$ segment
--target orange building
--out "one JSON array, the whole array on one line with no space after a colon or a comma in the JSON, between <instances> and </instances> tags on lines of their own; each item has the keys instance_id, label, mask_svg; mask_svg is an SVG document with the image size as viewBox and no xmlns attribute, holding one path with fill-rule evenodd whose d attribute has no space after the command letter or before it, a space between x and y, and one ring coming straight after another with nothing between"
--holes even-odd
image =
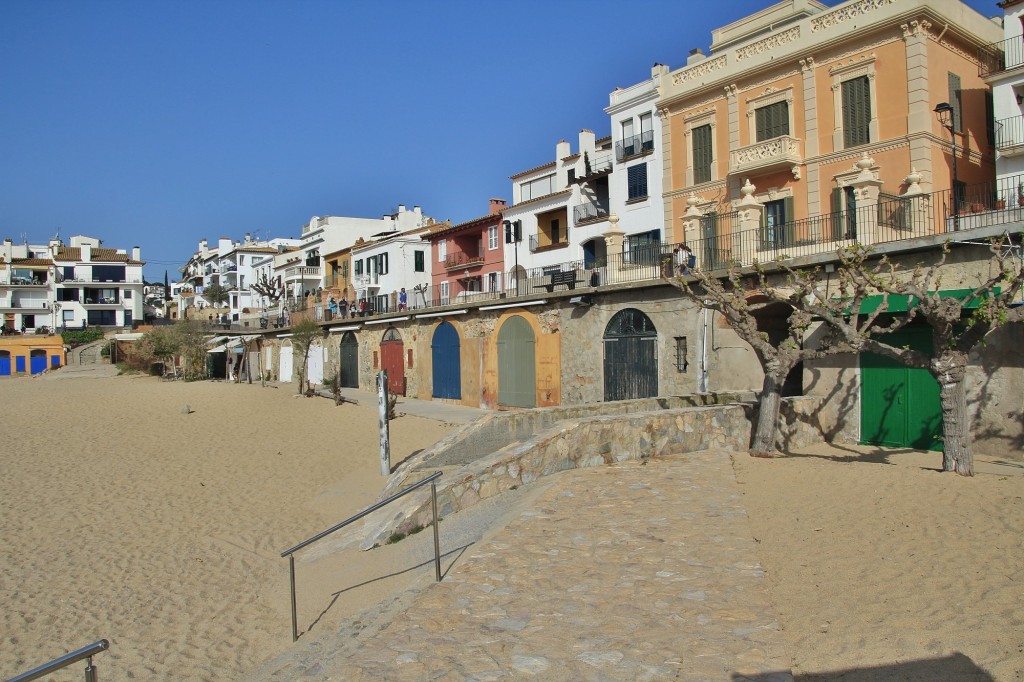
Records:
<instances>
[{"instance_id":1,"label":"orange building","mask_svg":"<svg viewBox=\"0 0 1024 682\"><path fill-rule=\"evenodd\" d=\"M704 267L768 260L855 242L872 243L910 236L908 230L931 234L949 229L953 164L951 136L933 111L942 101L952 105L959 204L966 206L968 187L994 180L991 91L978 74L978 49L1001 38L1000 27L957 0L852 0L830 8L813 0L787 0L712 32L710 55L694 49L687 63L664 79L658 104L664 123L666 240L688 243Z\"/></svg>"}]
</instances>

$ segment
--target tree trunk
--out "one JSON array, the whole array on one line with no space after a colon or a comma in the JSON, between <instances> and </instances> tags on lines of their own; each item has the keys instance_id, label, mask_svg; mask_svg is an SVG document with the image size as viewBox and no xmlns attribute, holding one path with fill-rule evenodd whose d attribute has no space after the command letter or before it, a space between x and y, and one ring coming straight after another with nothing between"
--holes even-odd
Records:
<instances>
[{"instance_id":1,"label":"tree trunk","mask_svg":"<svg viewBox=\"0 0 1024 682\"><path fill-rule=\"evenodd\" d=\"M965 385L966 356L951 359L943 357L934 359L932 368L940 385L940 392L943 422L943 471L952 471L965 476L973 476L973 456L969 435Z\"/></svg>"},{"instance_id":2,"label":"tree trunk","mask_svg":"<svg viewBox=\"0 0 1024 682\"><path fill-rule=\"evenodd\" d=\"M770 457L775 450L775 440L781 403L781 392L783 381L780 381L773 371L766 371L758 404L757 424L750 448L750 455L756 457Z\"/></svg>"}]
</instances>

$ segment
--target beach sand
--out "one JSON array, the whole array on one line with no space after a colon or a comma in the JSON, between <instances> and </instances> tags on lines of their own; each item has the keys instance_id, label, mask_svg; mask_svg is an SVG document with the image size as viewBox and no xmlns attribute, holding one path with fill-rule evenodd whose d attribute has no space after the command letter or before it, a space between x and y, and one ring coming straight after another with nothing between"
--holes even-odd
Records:
<instances>
[{"instance_id":1,"label":"beach sand","mask_svg":"<svg viewBox=\"0 0 1024 682\"><path fill-rule=\"evenodd\" d=\"M385 480L379 474L376 407L292 397L290 389L207 382L162 382L145 376L70 380L4 379L0 499L3 555L0 559L0 677L13 675L104 636L112 648L95 659L103 679L236 679L291 646L287 564L279 552L376 501ZM763 461L737 453L733 463L797 680L1024 680L1024 477L1021 463L978 465L984 472L971 479L937 472L939 454L822 446L788 457ZM433 569L408 560L401 543L370 552L347 550L319 559L313 551L297 561L300 626L312 639L336 630L345 617L433 580ZM392 423L393 463L442 437L452 426L406 415Z\"/></svg>"},{"instance_id":2,"label":"beach sand","mask_svg":"<svg viewBox=\"0 0 1024 682\"><path fill-rule=\"evenodd\" d=\"M216 382L167 382L147 377L79 378L55 381L50 378L4 379L0 501L3 554L0 558L0 679L10 677L101 638L110 639L111 649L94 659L104 679L233 679L291 645L287 561L280 552L375 502L385 482L379 471L377 404L335 406L330 399L291 397L294 389ZM455 428L437 421L405 415L391 424L392 465ZM317 622L320 629L336 626L339 618L404 585L377 580L348 593ZM323 609L338 589L338 579L299 572L300 604ZM386 553L361 552L349 578L389 574ZM83 664L73 664L76 680Z\"/></svg>"}]
</instances>

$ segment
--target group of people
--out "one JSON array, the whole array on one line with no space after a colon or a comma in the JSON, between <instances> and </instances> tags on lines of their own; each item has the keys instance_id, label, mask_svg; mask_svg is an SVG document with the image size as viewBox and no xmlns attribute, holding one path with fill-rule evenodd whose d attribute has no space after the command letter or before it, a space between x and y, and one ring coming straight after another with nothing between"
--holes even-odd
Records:
<instances>
[{"instance_id":1,"label":"group of people","mask_svg":"<svg viewBox=\"0 0 1024 682\"><path fill-rule=\"evenodd\" d=\"M674 274L681 275L688 275L695 268L696 262L696 258L688 246L684 243L674 249L672 262L673 264Z\"/></svg>"},{"instance_id":2,"label":"group of people","mask_svg":"<svg viewBox=\"0 0 1024 682\"><path fill-rule=\"evenodd\" d=\"M347 318L364 317L368 315L372 315L374 311L373 304L366 299L360 299L357 304L355 301L350 304L347 300L343 299L339 302L334 297L330 297L327 307L331 318Z\"/></svg>"}]
</instances>

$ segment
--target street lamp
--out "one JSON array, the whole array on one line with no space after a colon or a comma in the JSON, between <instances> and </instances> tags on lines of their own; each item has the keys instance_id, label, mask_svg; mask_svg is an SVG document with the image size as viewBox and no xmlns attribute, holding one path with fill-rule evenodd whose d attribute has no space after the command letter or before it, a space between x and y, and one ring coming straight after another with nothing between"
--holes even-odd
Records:
<instances>
[{"instance_id":1,"label":"street lamp","mask_svg":"<svg viewBox=\"0 0 1024 682\"><path fill-rule=\"evenodd\" d=\"M940 124L950 132L952 144L952 184L951 199L953 218L953 227L954 231L959 231L959 209L957 161L956 133L954 129L954 108L947 102L940 102L933 110Z\"/></svg>"}]
</instances>

